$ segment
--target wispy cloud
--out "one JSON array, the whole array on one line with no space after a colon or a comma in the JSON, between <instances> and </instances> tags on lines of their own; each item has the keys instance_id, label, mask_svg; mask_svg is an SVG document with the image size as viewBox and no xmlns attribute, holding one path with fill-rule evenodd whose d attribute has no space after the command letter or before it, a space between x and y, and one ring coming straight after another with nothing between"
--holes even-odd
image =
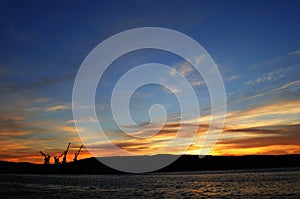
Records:
<instances>
[{"instance_id":1,"label":"wispy cloud","mask_svg":"<svg viewBox=\"0 0 300 199\"><path fill-rule=\"evenodd\" d=\"M258 128L236 129L237 131L231 130L222 136L215 148L213 153L217 154L236 155L262 154L291 154L300 152L300 137L299 133L300 125L280 125L273 127L269 126ZM227 136L230 139L226 139ZM239 136L234 136L236 134Z\"/></svg>"},{"instance_id":2,"label":"wispy cloud","mask_svg":"<svg viewBox=\"0 0 300 199\"><path fill-rule=\"evenodd\" d=\"M256 79L252 80L249 80L247 83L246 81L246 85L253 85L263 83L269 81L277 81L277 80L282 78L286 76L287 72L291 71L296 66L289 66L291 67L283 68L279 68L272 71L268 73L264 74Z\"/></svg>"},{"instance_id":3,"label":"wispy cloud","mask_svg":"<svg viewBox=\"0 0 300 199\"><path fill-rule=\"evenodd\" d=\"M295 116L300 115L300 109L298 105L300 102L299 100L291 101L283 100L268 104L252 106L247 109L243 110L235 111L228 113L227 117L226 122L227 127L233 126L233 128L244 128L262 126L270 126L280 124L289 124L295 121ZM300 122L298 118L296 120Z\"/></svg>"},{"instance_id":4,"label":"wispy cloud","mask_svg":"<svg viewBox=\"0 0 300 199\"><path fill-rule=\"evenodd\" d=\"M176 69L179 73L185 77L187 76L194 71L193 65L192 67L188 62L183 62L179 64L175 66L174 65L174 69ZM175 70L171 70L170 74L174 76L175 74L176 76L176 72Z\"/></svg>"},{"instance_id":5,"label":"wispy cloud","mask_svg":"<svg viewBox=\"0 0 300 199\"><path fill-rule=\"evenodd\" d=\"M181 90L177 88L175 86L171 88L162 87L163 90L167 93L171 94L175 94L181 91Z\"/></svg>"},{"instance_id":6,"label":"wispy cloud","mask_svg":"<svg viewBox=\"0 0 300 199\"><path fill-rule=\"evenodd\" d=\"M296 55L300 55L300 49L296 50L292 52L289 53L290 56Z\"/></svg>"},{"instance_id":7,"label":"wispy cloud","mask_svg":"<svg viewBox=\"0 0 300 199\"><path fill-rule=\"evenodd\" d=\"M58 111L71 109L71 106L69 105L56 105L52 106L46 109L46 111Z\"/></svg>"},{"instance_id":8,"label":"wispy cloud","mask_svg":"<svg viewBox=\"0 0 300 199\"><path fill-rule=\"evenodd\" d=\"M276 88L270 89L272 90L267 91L252 95L247 96L234 101L235 102L239 102L243 101L252 100L257 98L266 96L276 94L281 94L285 92L286 95L290 90L300 89L299 88L300 84L300 80L295 80L297 81L294 81L282 84L282 85ZM233 103L232 101L231 103Z\"/></svg>"},{"instance_id":9,"label":"wispy cloud","mask_svg":"<svg viewBox=\"0 0 300 199\"><path fill-rule=\"evenodd\" d=\"M191 82L192 86L200 86L205 85L205 82L202 80L195 80Z\"/></svg>"},{"instance_id":10,"label":"wispy cloud","mask_svg":"<svg viewBox=\"0 0 300 199\"><path fill-rule=\"evenodd\" d=\"M236 75L231 75L233 76L225 77L224 80L226 81L230 81L235 80L239 77Z\"/></svg>"},{"instance_id":11,"label":"wispy cloud","mask_svg":"<svg viewBox=\"0 0 300 199\"><path fill-rule=\"evenodd\" d=\"M300 84L300 80L295 80L297 81L294 81L284 84L281 86L277 88L272 90L273 92L278 91L284 90L292 87L298 87Z\"/></svg>"},{"instance_id":12,"label":"wispy cloud","mask_svg":"<svg viewBox=\"0 0 300 199\"><path fill-rule=\"evenodd\" d=\"M179 73L183 75L183 76L187 76L194 70L192 66L190 64L186 63L185 63L179 67Z\"/></svg>"},{"instance_id":13,"label":"wispy cloud","mask_svg":"<svg viewBox=\"0 0 300 199\"><path fill-rule=\"evenodd\" d=\"M290 145L296 151L300 151L300 145L298 132L300 128L300 120L295 120L295 115L300 115L300 108L298 108L299 101L279 101L276 103L272 103L254 107L244 110L229 112L223 132L212 154L257 154L266 152L270 153L275 152L275 148L279 154L291 152L285 146ZM195 140L186 153L191 154L198 154L203 147L202 143L204 136L207 132L211 116L209 115L189 121L170 121L165 124L161 130L157 125L141 126L140 130L133 133L124 140L116 134L114 138L113 143L124 150L124 154L151 155L161 153L177 154L184 150L184 144L188 143L188 140L196 134ZM104 146L109 146L104 142L92 150L104 153L108 156L118 154L113 148L110 154ZM178 135L179 129L185 129L185 133L180 136L181 140L172 147L167 147ZM197 132L193 132L194 127L198 128ZM153 135L153 131L158 133ZM196 121L200 122L199 126ZM286 119L282 120L283 116ZM143 138L138 138L142 135Z\"/></svg>"}]
</instances>

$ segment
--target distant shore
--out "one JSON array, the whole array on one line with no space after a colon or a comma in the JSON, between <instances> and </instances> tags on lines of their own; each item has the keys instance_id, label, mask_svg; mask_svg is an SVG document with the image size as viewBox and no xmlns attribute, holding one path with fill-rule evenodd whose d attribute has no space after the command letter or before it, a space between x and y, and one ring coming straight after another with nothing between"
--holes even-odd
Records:
<instances>
[{"instance_id":1,"label":"distant shore","mask_svg":"<svg viewBox=\"0 0 300 199\"><path fill-rule=\"evenodd\" d=\"M184 155L179 157L175 162L164 168L154 172L154 173L169 172L178 172L201 171L235 170L242 169L268 169L296 167L300 167L300 153L295 155L260 155L238 156L207 156L203 158L199 158L199 156L193 155ZM101 163L95 158L89 158L80 160L76 162L72 162L62 165L48 165L28 163L19 163L0 161L0 173L27 174L117 174L124 173L113 169ZM140 159L145 157L122 157L123 159L130 158L134 158L138 161ZM111 157L115 159L120 157ZM151 159L154 157L147 157Z\"/></svg>"}]
</instances>

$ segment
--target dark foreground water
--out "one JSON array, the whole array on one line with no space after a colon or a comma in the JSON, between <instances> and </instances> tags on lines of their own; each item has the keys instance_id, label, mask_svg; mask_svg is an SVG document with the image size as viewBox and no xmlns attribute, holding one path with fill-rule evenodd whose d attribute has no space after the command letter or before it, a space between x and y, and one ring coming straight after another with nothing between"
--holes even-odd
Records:
<instances>
[{"instance_id":1,"label":"dark foreground water","mask_svg":"<svg viewBox=\"0 0 300 199\"><path fill-rule=\"evenodd\" d=\"M283 169L285 170L269 171L256 170L254 171L232 171L197 173L198 172L188 173L175 173L153 174L129 175L24 175L0 174L0 194L1 198L47 198L51 197L72 198L126 198L130 197L181 198L199 198L203 197L218 198L300 198L300 169Z\"/></svg>"}]
</instances>

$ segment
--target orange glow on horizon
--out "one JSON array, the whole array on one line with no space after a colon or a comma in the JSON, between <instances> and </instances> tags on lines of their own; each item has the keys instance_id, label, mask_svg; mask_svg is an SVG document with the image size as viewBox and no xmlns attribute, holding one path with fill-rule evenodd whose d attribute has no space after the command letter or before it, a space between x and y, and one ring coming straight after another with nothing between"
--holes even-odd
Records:
<instances>
[{"instance_id":1,"label":"orange glow on horizon","mask_svg":"<svg viewBox=\"0 0 300 199\"><path fill-rule=\"evenodd\" d=\"M300 154L300 122L294 119L300 117L299 101L285 101L285 104L279 103L256 107L248 110L231 112L227 114L226 122L221 135L218 141L209 155L252 155L257 154L261 155L266 154L272 155L287 154ZM68 140L72 143L67 158L68 163L73 161L74 154L82 143L74 126L72 126L70 121L66 121L64 125L56 125L50 122L39 123L35 123L34 126L51 124L55 130L53 134L47 134L48 137L37 137L33 131L20 130L15 132L5 131L0 132L1 139L2 152L1 161L43 163L44 157L37 152L41 150L45 153L51 155L50 163L54 162L53 157L62 153L65 149ZM181 127L179 123L175 122L168 122L162 129L158 129L155 125L150 128L136 133L138 135L145 135L152 131L160 131L156 135L140 139L132 137L127 140L118 140L117 136L112 142L124 150L124 154L120 151L109 148L106 142L95 143L91 149L98 156L104 157L111 156L122 156L129 153L135 155L175 154L181 154L184 150L183 146L193 134L188 129L200 121L195 141L184 154L188 154L199 155L202 141L207 132L210 117L209 115L190 121L184 121L182 124L187 130L180 143L171 147L167 150L161 150L172 141ZM77 159L88 158L92 156L84 147ZM29 139L17 139L23 136L29 136ZM89 136L88 140L93 142L94 138ZM284 114L285 118L281 119ZM61 140L59 143L55 142Z\"/></svg>"}]
</instances>

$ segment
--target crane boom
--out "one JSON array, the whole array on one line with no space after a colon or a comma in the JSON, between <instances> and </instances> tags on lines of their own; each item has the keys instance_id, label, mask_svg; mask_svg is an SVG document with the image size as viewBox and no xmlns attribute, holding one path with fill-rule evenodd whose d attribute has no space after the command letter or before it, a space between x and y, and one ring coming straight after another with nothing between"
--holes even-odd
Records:
<instances>
[{"instance_id":1,"label":"crane boom","mask_svg":"<svg viewBox=\"0 0 300 199\"><path fill-rule=\"evenodd\" d=\"M46 154L41 151L38 152L45 157L48 156Z\"/></svg>"},{"instance_id":2,"label":"crane boom","mask_svg":"<svg viewBox=\"0 0 300 199\"><path fill-rule=\"evenodd\" d=\"M73 160L74 160L75 163L77 160L77 158L80 153L83 146L84 145L81 145L78 151L78 152L75 153L75 156Z\"/></svg>"},{"instance_id":3,"label":"crane boom","mask_svg":"<svg viewBox=\"0 0 300 199\"><path fill-rule=\"evenodd\" d=\"M84 145L81 145L79 150L77 154L77 157L81 151L81 150L83 146Z\"/></svg>"},{"instance_id":4,"label":"crane boom","mask_svg":"<svg viewBox=\"0 0 300 199\"><path fill-rule=\"evenodd\" d=\"M65 152L68 153L69 147L71 143L69 141L67 148Z\"/></svg>"},{"instance_id":5,"label":"crane boom","mask_svg":"<svg viewBox=\"0 0 300 199\"><path fill-rule=\"evenodd\" d=\"M61 156L64 155L62 163L65 164L66 164L66 158L69 148L69 147L71 143L69 142L68 146L67 147L66 151L63 151L65 152L61 154Z\"/></svg>"},{"instance_id":6,"label":"crane boom","mask_svg":"<svg viewBox=\"0 0 300 199\"><path fill-rule=\"evenodd\" d=\"M39 151L40 154L44 156L44 164L49 164L50 160L50 158L51 156L42 152L43 151Z\"/></svg>"}]
</instances>

